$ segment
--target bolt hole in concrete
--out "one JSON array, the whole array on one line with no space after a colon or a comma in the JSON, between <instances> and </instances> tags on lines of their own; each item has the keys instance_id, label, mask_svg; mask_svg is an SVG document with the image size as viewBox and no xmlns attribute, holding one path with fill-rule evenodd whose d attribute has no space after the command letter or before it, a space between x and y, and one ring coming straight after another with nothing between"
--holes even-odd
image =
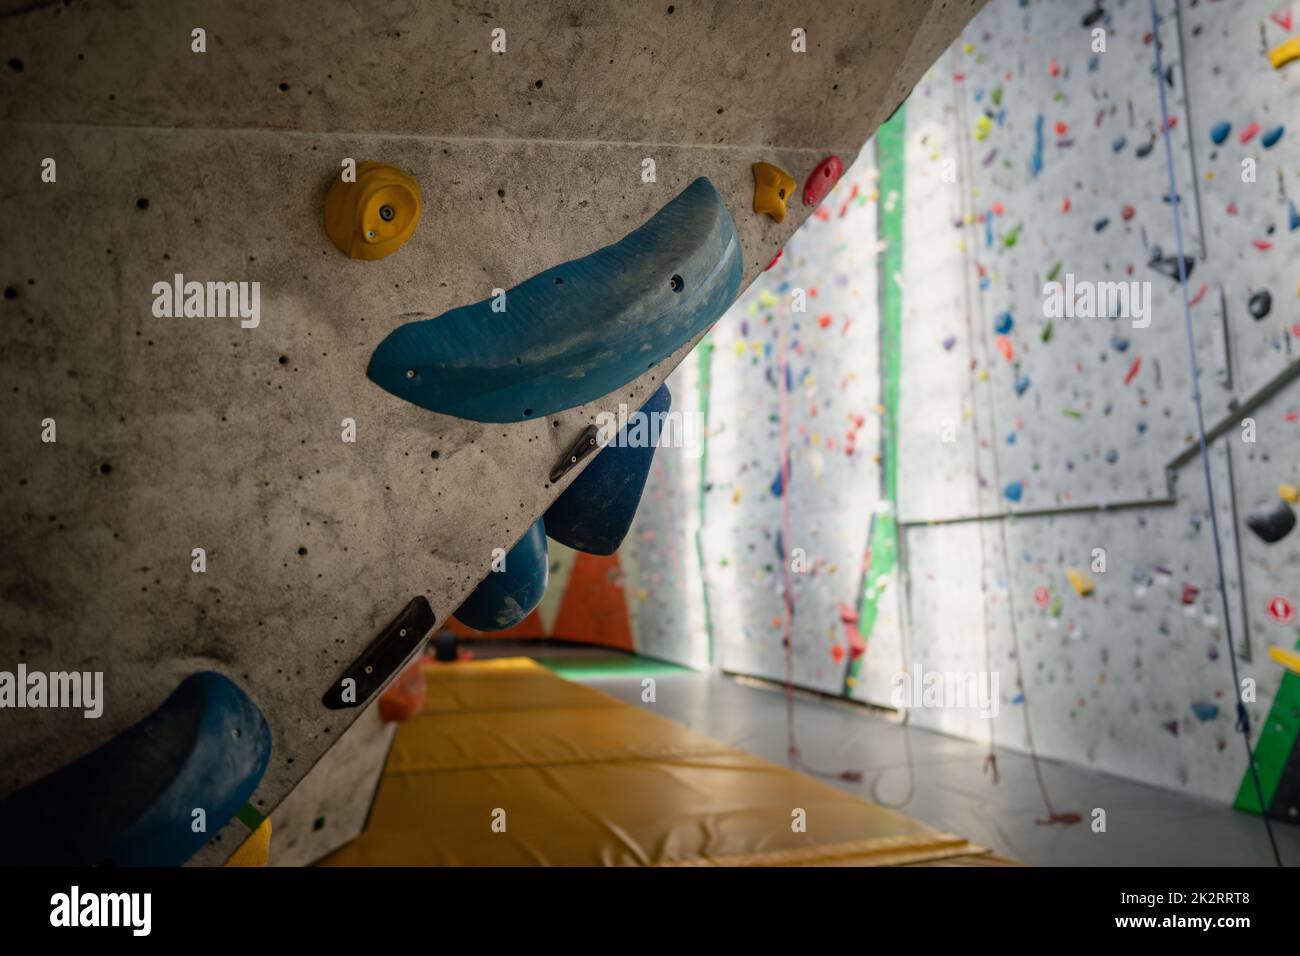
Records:
<instances>
[{"instance_id":1,"label":"bolt hole in concrete","mask_svg":"<svg viewBox=\"0 0 1300 956\"><path fill-rule=\"evenodd\" d=\"M670 280L670 288L676 293L682 291L684 285L682 277L680 275L674 274Z\"/></svg>"},{"instance_id":2,"label":"bolt hole in concrete","mask_svg":"<svg viewBox=\"0 0 1300 956\"><path fill-rule=\"evenodd\" d=\"M112 467L110 463L105 462L99 466L99 470L100 474L106 476L110 474L112 470Z\"/></svg>"},{"instance_id":3,"label":"bolt hole in concrete","mask_svg":"<svg viewBox=\"0 0 1300 956\"><path fill-rule=\"evenodd\" d=\"M149 208L150 202L146 197L137 198L136 205L139 210L145 210Z\"/></svg>"},{"instance_id":4,"label":"bolt hole in concrete","mask_svg":"<svg viewBox=\"0 0 1300 956\"><path fill-rule=\"evenodd\" d=\"M562 285L564 280L560 277L554 277L554 285Z\"/></svg>"},{"instance_id":5,"label":"bolt hole in concrete","mask_svg":"<svg viewBox=\"0 0 1300 956\"><path fill-rule=\"evenodd\" d=\"M533 409L529 408L525 408L523 413L525 416L529 416L533 413Z\"/></svg>"},{"instance_id":6,"label":"bolt hole in concrete","mask_svg":"<svg viewBox=\"0 0 1300 956\"><path fill-rule=\"evenodd\" d=\"M395 211L391 205L382 205L379 212L381 220L387 222L392 221L395 215Z\"/></svg>"}]
</instances>

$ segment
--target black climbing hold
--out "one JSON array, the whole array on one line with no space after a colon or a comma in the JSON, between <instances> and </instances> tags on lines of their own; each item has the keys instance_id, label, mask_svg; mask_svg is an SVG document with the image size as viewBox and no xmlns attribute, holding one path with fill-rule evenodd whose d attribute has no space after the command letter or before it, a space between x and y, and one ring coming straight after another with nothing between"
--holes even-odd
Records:
<instances>
[{"instance_id":1,"label":"black climbing hold","mask_svg":"<svg viewBox=\"0 0 1300 956\"><path fill-rule=\"evenodd\" d=\"M1246 516L1246 524L1260 539L1270 544L1275 543L1288 535L1296 525L1296 515L1287 502L1279 499L1271 504L1259 506L1251 510Z\"/></svg>"},{"instance_id":2,"label":"black climbing hold","mask_svg":"<svg viewBox=\"0 0 1300 956\"><path fill-rule=\"evenodd\" d=\"M1082 25L1086 28L1092 26L1105 16L1105 11L1101 7L1097 7L1085 15L1082 20Z\"/></svg>"},{"instance_id":3,"label":"black climbing hold","mask_svg":"<svg viewBox=\"0 0 1300 956\"><path fill-rule=\"evenodd\" d=\"M1162 256L1157 248L1148 264L1150 268L1176 281L1179 280L1179 256ZM1184 275L1188 278L1192 275L1195 260L1189 256L1183 256L1182 259Z\"/></svg>"},{"instance_id":4,"label":"black climbing hold","mask_svg":"<svg viewBox=\"0 0 1300 956\"><path fill-rule=\"evenodd\" d=\"M1257 320L1263 319L1270 313L1272 304L1270 291L1265 290L1260 290L1251 296L1248 303L1248 306L1251 316Z\"/></svg>"}]
</instances>

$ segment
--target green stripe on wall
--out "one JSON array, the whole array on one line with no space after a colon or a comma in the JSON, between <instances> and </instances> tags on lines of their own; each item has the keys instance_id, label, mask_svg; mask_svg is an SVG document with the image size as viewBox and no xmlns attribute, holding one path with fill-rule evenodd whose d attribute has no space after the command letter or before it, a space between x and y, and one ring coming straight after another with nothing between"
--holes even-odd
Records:
<instances>
[{"instance_id":1,"label":"green stripe on wall","mask_svg":"<svg viewBox=\"0 0 1300 956\"><path fill-rule=\"evenodd\" d=\"M1300 733L1300 675L1288 670L1284 674L1268 715L1260 731L1254 750L1255 760L1266 807L1261 809L1249 766L1244 772L1234 804L1235 809L1253 813L1262 813L1272 800ZM1296 641L1296 649L1300 651L1300 641Z\"/></svg>"},{"instance_id":2,"label":"green stripe on wall","mask_svg":"<svg viewBox=\"0 0 1300 956\"><path fill-rule=\"evenodd\" d=\"M859 633L869 641L877 618L881 591L894 571L898 555L898 530L896 520L897 426L902 291L894 277L902 274L903 254L904 164L906 109L905 102L877 131L875 139L879 171L878 234L884 244L878 279L880 310L880 385L883 410L881 438L882 459L881 496L890 506L888 513L873 515L869 536L867 567L862 577L859 608ZM844 693L850 692L861 670L863 658L851 661L846 673Z\"/></svg>"}]
</instances>

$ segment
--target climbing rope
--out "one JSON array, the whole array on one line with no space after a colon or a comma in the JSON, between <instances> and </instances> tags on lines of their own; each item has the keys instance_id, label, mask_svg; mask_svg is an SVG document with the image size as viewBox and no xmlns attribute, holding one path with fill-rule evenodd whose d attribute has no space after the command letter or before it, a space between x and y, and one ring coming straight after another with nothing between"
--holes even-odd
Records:
<instances>
[{"instance_id":1,"label":"climbing rope","mask_svg":"<svg viewBox=\"0 0 1300 956\"><path fill-rule=\"evenodd\" d=\"M788 391L789 375L784 310L776 310L779 324L777 391L779 396L782 518L782 563L783 567L784 635L786 670L787 754L792 768L817 777L855 782L862 781L862 770L826 771L812 767L803 760L796 736L794 704L793 657L793 629L794 601L792 591L791 563L784 551L790 544L789 492Z\"/></svg>"},{"instance_id":2,"label":"climbing rope","mask_svg":"<svg viewBox=\"0 0 1300 956\"><path fill-rule=\"evenodd\" d=\"M1200 369L1197 360L1181 228L1180 199L1176 182L1169 129L1170 125L1163 79L1162 45L1159 33L1159 20L1155 0L1149 0L1155 56L1155 80L1159 95L1162 135L1166 159L1170 203L1173 213L1178 271L1187 344L1192 374L1192 396L1196 414L1199 447L1214 546L1218 588L1221 599L1233 682L1233 696L1236 701L1237 729L1241 732L1248 759L1248 765L1276 866L1284 866L1268 815L1250 738L1251 733L1248 713L1241 699L1239 673L1232 628L1232 615L1228 601L1220 535L1211 476L1200 386Z\"/></svg>"},{"instance_id":3,"label":"climbing rope","mask_svg":"<svg viewBox=\"0 0 1300 956\"><path fill-rule=\"evenodd\" d=\"M981 495L981 482L979 453L981 438L975 383L975 338L971 312L971 258L968 243L963 242L963 301L970 363L968 381L968 393L973 431L972 476L975 482L975 503L978 510ZM986 546L983 521L976 521L980 559L980 586L982 606L982 633L986 672L992 674L992 653L989 620ZM954 81L952 85L954 108L957 119L957 144L963 184L970 183L969 151L962 131L968 128L966 106L962 83ZM1000 782L997 758L995 719L988 719L988 751L984 763L984 771L990 774L995 785ZM969 190L959 189L959 213L964 224L969 221ZM955 55L960 68L962 56L959 46Z\"/></svg>"},{"instance_id":4,"label":"climbing rope","mask_svg":"<svg viewBox=\"0 0 1300 956\"><path fill-rule=\"evenodd\" d=\"M1033 736L1029 693L1025 683L1013 587L1011 583L1008 538L1006 528L1008 518L1004 516L999 521L1003 572L1006 580L1008 618L1018 685L1022 700L1022 717L1026 741L1039 791L1048 814L1046 818L1037 820L1041 824L1075 824L1083 819L1077 811L1058 811L1053 804L1045 782L1040 759ZM965 140L960 131L967 129L964 96L958 96L959 125L958 144L959 157L963 165L963 182L970 182L970 162ZM978 297L980 338L986 364L993 350L990 346L984 297ZM989 443L994 489L1002 488L999 453L996 440ZM985 762L985 769L992 774L996 782L998 771L995 752L991 751ZM978 415L977 408L972 408L972 419L977 429ZM970 326L969 295L968 290L967 309L968 331ZM976 451L977 482L978 478L978 437ZM981 551L981 575L984 569L983 551ZM992 407L990 402L988 415L992 424Z\"/></svg>"}]
</instances>

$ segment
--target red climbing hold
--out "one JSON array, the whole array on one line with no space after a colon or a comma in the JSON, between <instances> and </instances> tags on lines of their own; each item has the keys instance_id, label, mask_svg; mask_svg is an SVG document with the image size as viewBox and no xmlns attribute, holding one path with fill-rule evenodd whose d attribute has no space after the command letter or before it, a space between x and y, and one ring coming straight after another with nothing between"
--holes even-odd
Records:
<instances>
[{"instance_id":1,"label":"red climbing hold","mask_svg":"<svg viewBox=\"0 0 1300 956\"><path fill-rule=\"evenodd\" d=\"M1244 145L1249 142L1260 130L1260 125L1257 121L1253 121L1242 129L1239 135L1239 142Z\"/></svg>"},{"instance_id":2,"label":"red climbing hold","mask_svg":"<svg viewBox=\"0 0 1300 956\"><path fill-rule=\"evenodd\" d=\"M385 722L404 723L419 713L424 705L427 693L427 682L418 659L384 690L379 701L379 717Z\"/></svg>"},{"instance_id":3,"label":"red climbing hold","mask_svg":"<svg viewBox=\"0 0 1300 956\"><path fill-rule=\"evenodd\" d=\"M1122 209L1121 214L1123 221L1129 221L1135 216L1135 208L1131 205L1125 205Z\"/></svg>"},{"instance_id":4,"label":"red climbing hold","mask_svg":"<svg viewBox=\"0 0 1300 956\"><path fill-rule=\"evenodd\" d=\"M766 267L764 271L770 270L780 259L783 253L783 249L778 251L776 255L769 263Z\"/></svg>"},{"instance_id":5,"label":"red climbing hold","mask_svg":"<svg viewBox=\"0 0 1300 956\"><path fill-rule=\"evenodd\" d=\"M813 170L805 184L802 196L802 201L805 206L816 206L824 199L843 174L843 167L840 158L836 155L831 155L825 159Z\"/></svg>"}]
</instances>

